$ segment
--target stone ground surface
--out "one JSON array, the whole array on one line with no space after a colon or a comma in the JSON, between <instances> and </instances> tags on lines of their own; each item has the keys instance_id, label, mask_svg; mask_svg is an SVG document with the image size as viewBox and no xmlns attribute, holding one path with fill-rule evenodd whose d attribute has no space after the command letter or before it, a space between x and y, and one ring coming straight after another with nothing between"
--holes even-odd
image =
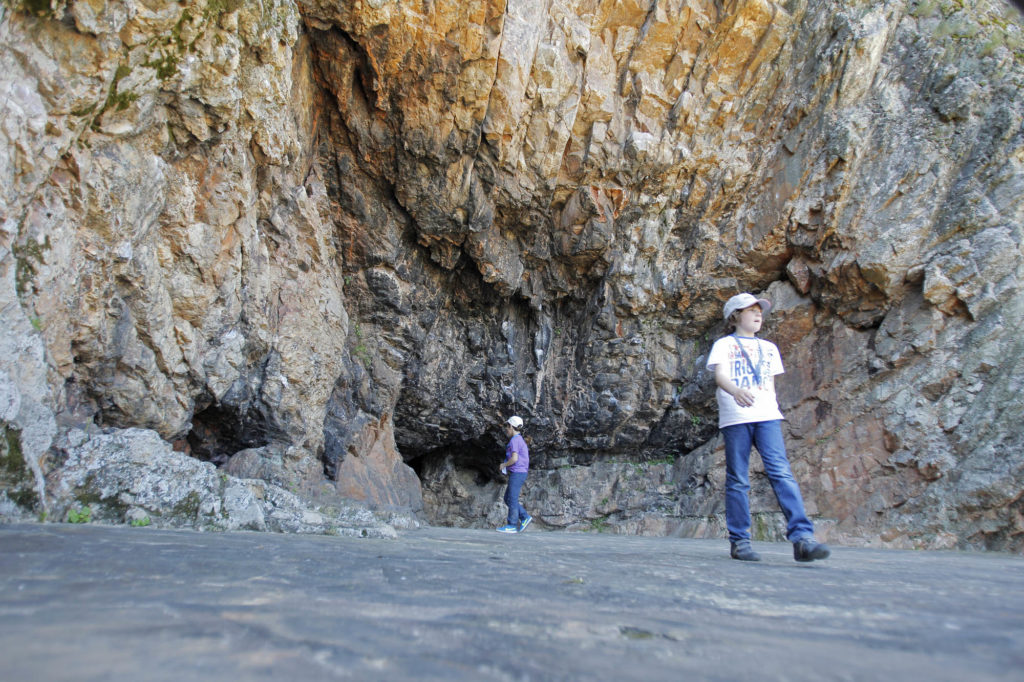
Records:
<instances>
[{"instance_id":1,"label":"stone ground surface","mask_svg":"<svg viewBox=\"0 0 1024 682\"><path fill-rule=\"evenodd\" d=\"M0 526L0 678L7 680L780 680L1024 680L1024 558L1010 555L835 548L831 560L812 564L795 564L788 544L754 543L765 561L750 565L728 559L725 542L534 531L508 536L489 531L430 528L405 532L397 541L251 533L204 533L140 528L48 524Z\"/></svg>"}]
</instances>

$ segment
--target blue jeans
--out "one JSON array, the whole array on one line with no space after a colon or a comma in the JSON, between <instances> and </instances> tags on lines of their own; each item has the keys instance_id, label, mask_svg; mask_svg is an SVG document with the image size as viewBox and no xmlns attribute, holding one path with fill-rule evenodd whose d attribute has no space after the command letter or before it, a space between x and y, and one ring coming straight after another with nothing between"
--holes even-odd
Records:
<instances>
[{"instance_id":1,"label":"blue jeans","mask_svg":"<svg viewBox=\"0 0 1024 682\"><path fill-rule=\"evenodd\" d=\"M799 487L792 474L783 439L780 420L731 425L721 429L724 437L726 456L726 524L731 542L749 541L751 521L749 505L749 462L752 445L757 448L778 503L787 521L787 538L792 542L813 536L813 524L807 517Z\"/></svg>"},{"instance_id":2,"label":"blue jeans","mask_svg":"<svg viewBox=\"0 0 1024 682\"><path fill-rule=\"evenodd\" d=\"M507 522L511 525L518 525L521 521L526 519L528 515L526 511L519 502L519 498L521 489L526 480L528 472L509 472L508 477L508 483L504 497L504 501L508 508L508 513Z\"/></svg>"}]
</instances>

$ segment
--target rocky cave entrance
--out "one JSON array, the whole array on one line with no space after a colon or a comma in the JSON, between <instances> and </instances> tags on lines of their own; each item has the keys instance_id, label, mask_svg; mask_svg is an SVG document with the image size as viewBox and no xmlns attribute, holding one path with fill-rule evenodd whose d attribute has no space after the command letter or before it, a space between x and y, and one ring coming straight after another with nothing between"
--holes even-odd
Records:
<instances>
[{"instance_id":1,"label":"rocky cave entrance","mask_svg":"<svg viewBox=\"0 0 1024 682\"><path fill-rule=\"evenodd\" d=\"M405 459L419 479L423 495L424 514L431 525L454 527L480 527L488 524L488 517L501 502L506 480L497 472L505 448L486 438L443 447L409 456Z\"/></svg>"},{"instance_id":2,"label":"rocky cave entrance","mask_svg":"<svg viewBox=\"0 0 1024 682\"><path fill-rule=\"evenodd\" d=\"M210 462L220 467L239 451L252 448L264 447L269 444L268 429L265 418L261 415L240 414L237 410L228 406L213 404L193 416L191 430L185 438L191 455L201 460Z\"/></svg>"}]
</instances>

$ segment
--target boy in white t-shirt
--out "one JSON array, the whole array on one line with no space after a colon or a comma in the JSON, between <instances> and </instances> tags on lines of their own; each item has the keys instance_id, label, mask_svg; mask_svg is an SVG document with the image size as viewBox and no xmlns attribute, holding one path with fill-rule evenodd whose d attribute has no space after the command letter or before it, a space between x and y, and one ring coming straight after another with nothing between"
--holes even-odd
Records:
<instances>
[{"instance_id":1,"label":"boy in white t-shirt","mask_svg":"<svg viewBox=\"0 0 1024 682\"><path fill-rule=\"evenodd\" d=\"M815 541L813 524L807 517L798 484L793 477L786 453L781 427L783 416L778 406L773 377L784 372L778 348L771 342L755 338L772 303L747 293L732 296L724 307L724 318L735 327L735 332L715 341L708 358L707 369L713 371L718 388L716 393L720 416L719 426L724 438L726 454L726 518L732 558L745 561L760 561L760 556L751 548L749 497L749 459L752 446L757 448L780 507L787 520L787 538L793 543L795 560L806 562L826 558L831 554L828 547Z\"/></svg>"}]
</instances>

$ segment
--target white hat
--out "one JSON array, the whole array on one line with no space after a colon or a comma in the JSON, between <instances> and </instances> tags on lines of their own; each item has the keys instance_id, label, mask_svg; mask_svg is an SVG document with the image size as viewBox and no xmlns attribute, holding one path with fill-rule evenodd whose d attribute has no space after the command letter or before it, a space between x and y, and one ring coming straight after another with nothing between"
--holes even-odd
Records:
<instances>
[{"instance_id":1,"label":"white hat","mask_svg":"<svg viewBox=\"0 0 1024 682\"><path fill-rule=\"evenodd\" d=\"M524 421L518 416L512 416L505 422L517 430L522 428Z\"/></svg>"},{"instance_id":2,"label":"white hat","mask_svg":"<svg viewBox=\"0 0 1024 682\"><path fill-rule=\"evenodd\" d=\"M746 309L756 304L760 305L763 314L767 314L772 306L771 302L766 299L759 299L748 293L740 293L730 298L725 304L723 311L724 317L727 321L734 311Z\"/></svg>"}]
</instances>

